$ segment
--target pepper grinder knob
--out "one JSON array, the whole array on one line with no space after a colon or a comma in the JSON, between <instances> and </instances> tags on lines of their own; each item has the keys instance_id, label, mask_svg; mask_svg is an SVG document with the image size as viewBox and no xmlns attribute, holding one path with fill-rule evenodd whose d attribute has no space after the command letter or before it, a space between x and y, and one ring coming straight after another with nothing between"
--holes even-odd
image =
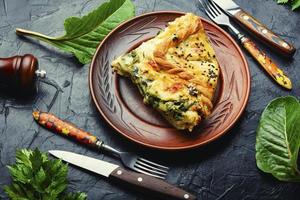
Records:
<instances>
[{"instance_id":1,"label":"pepper grinder knob","mask_svg":"<svg viewBox=\"0 0 300 200\"><path fill-rule=\"evenodd\" d=\"M46 78L46 71L45 70L41 70L39 69L35 71L36 76L40 78Z\"/></svg>"},{"instance_id":2,"label":"pepper grinder knob","mask_svg":"<svg viewBox=\"0 0 300 200\"><path fill-rule=\"evenodd\" d=\"M39 70L38 69L38 62L37 58L30 54L26 54L22 56L19 55L7 58L0 58L0 84L11 88L15 90L19 93L23 93L25 94L33 91L37 88L36 87L37 74L41 74L41 76L46 76L45 71L43 72Z\"/></svg>"}]
</instances>

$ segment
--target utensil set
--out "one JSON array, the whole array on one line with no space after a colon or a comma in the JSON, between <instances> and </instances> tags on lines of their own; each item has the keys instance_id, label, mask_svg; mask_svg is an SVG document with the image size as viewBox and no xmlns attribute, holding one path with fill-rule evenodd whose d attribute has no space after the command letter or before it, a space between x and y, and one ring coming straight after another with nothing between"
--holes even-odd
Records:
<instances>
[{"instance_id":1,"label":"utensil set","mask_svg":"<svg viewBox=\"0 0 300 200\"><path fill-rule=\"evenodd\" d=\"M210 0L211 4L217 5L229 16L242 25L243 28L253 34L260 39L269 46L274 50L282 54L287 56L291 56L295 53L296 49L290 44L286 41L284 40L274 33L260 22L248 13L244 11L241 7L231 0Z\"/></svg>"},{"instance_id":2,"label":"utensil set","mask_svg":"<svg viewBox=\"0 0 300 200\"><path fill-rule=\"evenodd\" d=\"M87 132L80 129L74 125L59 118L52 114L38 111L34 111L33 116L37 123L46 128L58 134L68 137L72 138L76 141L84 144L94 148L98 150L103 150L120 159L124 166L135 171L149 175L157 178L164 179L168 172L169 168L165 166L156 163L147 159L140 157L133 153L127 152L123 152L119 151L108 145L104 144L104 142L100 139L90 133Z\"/></svg>"},{"instance_id":3,"label":"utensil set","mask_svg":"<svg viewBox=\"0 0 300 200\"><path fill-rule=\"evenodd\" d=\"M234 18L237 20L247 28L257 35L268 44L280 50L280 52L291 55L295 52L295 48L277 36L258 22L255 18L245 12L237 6L234 2L230 0L225 2L224 0L199 0L200 3L205 12L210 19L217 24L229 28L230 32L238 39L243 46L250 54L260 65L278 84L287 89L292 89L292 82L288 77L264 52L257 48L257 47L253 41L243 35L230 20L229 16ZM222 6L227 12L223 11L218 5Z\"/></svg>"},{"instance_id":4,"label":"utensil set","mask_svg":"<svg viewBox=\"0 0 300 200\"><path fill-rule=\"evenodd\" d=\"M79 142L88 145L97 149L106 151L120 159L125 167L141 173L137 173L123 169L119 166L111 163L86 156L65 151L53 150L49 151L50 154L67 162L100 175L107 177L110 181L131 186L131 188L144 192L150 193L154 196L164 199L179 199L183 200L187 199L194 200L197 198L189 193L160 179L164 179L169 169L168 167L156 163L141 157L140 157L133 153L119 151L107 145L97 137L76 127L75 125L64 121L52 114L38 111L34 111L33 114L34 119L42 126L56 133L61 134L74 139Z\"/></svg>"},{"instance_id":5,"label":"utensil set","mask_svg":"<svg viewBox=\"0 0 300 200\"><path fill-rule=\"evenodd\" d=\"M119 166L111 163L93 158L86 156L65 151L52 150L48 152L56 157L74 165L90 171L108 178L108 180L121 184L128 186L141 192L143 192L143 194L147 193L164 200L168 199L189 200L194 200L197 198L189 193L177 187L171 185L166 182L156 178L150 176L137 173L123 169Z\"/></svg>"}]
</instances>

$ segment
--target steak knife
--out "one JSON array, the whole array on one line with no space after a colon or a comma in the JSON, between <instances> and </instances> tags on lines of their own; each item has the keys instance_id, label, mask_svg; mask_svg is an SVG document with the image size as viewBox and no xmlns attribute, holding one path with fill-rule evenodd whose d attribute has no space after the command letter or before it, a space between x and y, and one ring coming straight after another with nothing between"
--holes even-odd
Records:
<instances>
[{"instance_id":1,"label":"steak knife","mask_svg":"<svg viewBox=\"0 0 300 200\"><path fill-rule=\"evenodd\" d=\"M49 153L54 156L74 165L95 173L106 177L110 180L117 183L123 184L134 189L136 189L142 192L147 192L158 197L163 199L185 200L196 200L196 197L189 193L175 186L171 185L166 182L156 178L147 175L141 174L126 170L115 164L104 161L90 157L66 151L54 150L50 150Z\"/></svg>"},{"instance_id":2,"label":"steak knife","mask_svg":"<svg viewBox=\"0 0 300 200\"><path fill-rule=\"evenodd\" d=\"M294 46L281 38L265 26L252 16L246 12L238 5L233 1L231 0L212 0L230 16L232 17L240 23L246 28L260 39L263 41L273 49L278 52L288 56L292 56L295 52L296 50Z\"/></svg>"}]
</instances>

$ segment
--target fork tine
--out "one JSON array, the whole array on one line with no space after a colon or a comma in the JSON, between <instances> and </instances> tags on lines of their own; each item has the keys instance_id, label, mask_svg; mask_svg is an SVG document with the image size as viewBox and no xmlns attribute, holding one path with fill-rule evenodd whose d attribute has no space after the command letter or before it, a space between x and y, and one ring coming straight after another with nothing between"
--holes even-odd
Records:
<instances>
[{"instance_id":1,"label":"fork tine","mask_svg":"<svg viewBox=\"0 0 300 200\"><path fill-rule=\"evenodd\" d=\"M153 162L143 158L138 158L138 160L143 161L149 164L152 164L153 166L167 170L169 170L169 167L164 166Z\"/></svg>"},{"instance_id":2,"label":"fork tine","mask_svg":"<svg viewBox=\"0 0 300 200\"><path fill-rule=\"evenodd\" d=\"M136 161L137 164L143 165L143 166L148 168L159 172L165 174L169 173L168 172L167 170L159 169L161 168L154 167L144 162L140 161Z\"/></svg>"},{"instance_id":3,"label":"fork tine","mask_svg":"<svg viewBox=\"0 0 300 200\"><path fill-rule=\"evenodd\" d=\"M216 6L216 4L213 0L209 0L210 4L216 9L214 10L220 14L224 13L223 12L219 7L217 4Z\"/></svg>"},{"instance_id":4,"label":"fork tine","mask_svg":"<svg viewBox=\"0 0 300 200\"><path fill-rule=\"evenodd\" d=\"M204 0L205 3L207 7L208 11L209 11L214 14L214 18L215 17L219 15L219 13L217 13L215 9L214 10L214 6L213 8L211 4L209 1L210 0Z\"/></svg>"},{"instance_id":5,"label":"fork tine","mask_svg":"<svg viewBox=\"0 0 300 200\"><path fill-rule=\"evenodd\" d=\"M163 173L149 168L145 166L140 163L135 163L135 165L134 166L141 169L148 171L150 173L157 175L166 176L166 173Z\"/></svg>"},{"instance_id":6,"label":"fork tine","mask_svg":"<svg viewBox=\"0 0 300 200\"><path fill-rule=\"evenodd\" d=\"M138 168L134 168L135 171L148 175L154 177L162 179L166 179L165 178L164 176L155 175L145 171Z\"/></svg>"},{"instance_id":7,"label":"fork tine","mask_svg":"<svg viewBox=\"0 0 300 200\"><path fill-rule=\"evenodd\" d=\"M204 1L206 0L199 0L199 1L205 12L208 16L209 18L213 19L215 17L213 13L210 12L209 8L208 8L206 3Z\"/></svg>"},{"instance_id":8,"label":"fork tine","mask_svg":"<svg viewBox=\"0 0 300 200\"><path fill-rule=\"evenodd\" d=\"M206 13L206 8L202 0L199 0L199 2L201 5L201 6L204 10Z\"/></svg>"}]
</instances>

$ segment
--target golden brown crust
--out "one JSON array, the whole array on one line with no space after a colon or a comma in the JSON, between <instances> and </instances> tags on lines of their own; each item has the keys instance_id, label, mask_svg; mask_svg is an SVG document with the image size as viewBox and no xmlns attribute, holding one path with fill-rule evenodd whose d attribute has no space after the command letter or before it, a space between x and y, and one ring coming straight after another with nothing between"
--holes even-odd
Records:
<instances>
[{"instance_id":1,"label":"golden brown crust","mask_svg":"<svg viewBox=\"0 0 300 200\"><path fill-rule=\"evenodd\" d=\"M181 26L179 30L177 30L176 35L176 41L169 37L168 39L162 41L156 48L153 53L153 59L154 65L159 66L155 69L166 70L167 73L172 74L177 74L178 77L184 80L189 81L195 84L198 89L208 98L211 99L213 91L213 88L209 87L203 84L203 81L199 80L179 66L172 64L167 60L165 56L167 53L168 49L177 45L188 38L189 36L194 34L200 31L204 32L203 26L199 17L189 17L190 21L188 25L183 21L177 22L177 26ZM198 48L193 48L192 50L198 53L204 48L202 47ZM193 23L193 26L189 25Z\"/></svg>"},{"instance_id":2,"label":"golden brown crust","mask_svg":"<svg viewBox=\"0 0 300 200\"><path fill-rule=\"evenodd\" d=\"M186 25L181 28L176 37L178 38L175 40L169 37L167 40L163 40L156 48L153 53L153 59L160 68L162 70L166 70L174 68L175 66L168 62L165 56L169 48L173 47L185 40L186 38L195 33L199 31L199 29L203 29L203 27L200 18L195 18L192 20L196 22L189 22L195 26L188 26ZM184 79L188 79L188 80L192 78L191 75L183 74L181 75ZM179 23L182 24L182 23L183 22Z\"/></svg>"},{"instance_id":3,"label":"golden brown crust","mask_svg":"<svg viewBox=\"0 0 300 200\"><path fill-rule=\"evenodd\" d=\"M208 117L213 109L213 105L212 101L217 83L219 68L214 51L205 33L203 26L199 17L189 13L169 23L168 27L154 38L144 43L132 52L121 57L115 60L112 65L121 75L125 74L129 74L134 82L139 85L141 92L144 96L144 102L151 104L160 112L164 115L166 119L178 129L187 129L191 130L195 126L204 118ZM153 104L153 98L156 99Z\"/></svg>"}]
</instances>

